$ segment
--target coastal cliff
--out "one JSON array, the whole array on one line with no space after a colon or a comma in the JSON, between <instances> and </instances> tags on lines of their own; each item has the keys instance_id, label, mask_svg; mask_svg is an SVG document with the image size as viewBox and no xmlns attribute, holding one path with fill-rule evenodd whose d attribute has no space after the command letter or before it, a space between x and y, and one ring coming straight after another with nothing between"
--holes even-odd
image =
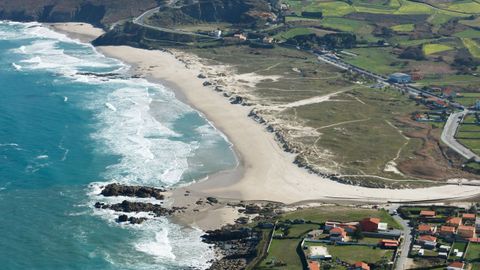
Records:
<instances>
[{"instance_id":1,"label":"coastal cliff","mask_svg":"<svg viewBox=\"0 0 480 270\"><path fill-rule=\"evenodd\" d=\"M89 23L98 26L105 26L121 20L136 16L147 10L156 6L162 1L148 0L139 0L135 1L123 0L99 0L95 1L81 0L19 0L15 1L7 0L0 0L0 19L4 20L23 21L56 22L68 22L73 21Z\"/></svg>"}]
</instances>

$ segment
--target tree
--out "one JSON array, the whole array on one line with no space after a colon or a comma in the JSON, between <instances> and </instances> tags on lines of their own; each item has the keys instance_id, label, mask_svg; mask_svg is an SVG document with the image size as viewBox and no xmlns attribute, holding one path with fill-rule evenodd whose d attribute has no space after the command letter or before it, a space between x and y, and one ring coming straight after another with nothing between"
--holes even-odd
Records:
<instances>
[{"instance_id":1,"label":"tree","mask_svg":"<svg viewBox=\"0 0 480 270\"><path fill-rule=\"evenodd\" d=\"M423 60L426 58L422 47L420 46L409 46L401 53L399 57L403 59L421 60Z\"/></svg>"}]
</instances>

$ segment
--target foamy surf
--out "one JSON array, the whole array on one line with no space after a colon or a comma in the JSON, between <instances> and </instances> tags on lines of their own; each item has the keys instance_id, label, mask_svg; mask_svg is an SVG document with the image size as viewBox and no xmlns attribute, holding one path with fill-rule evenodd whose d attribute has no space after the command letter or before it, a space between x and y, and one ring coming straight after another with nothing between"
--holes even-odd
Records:
<instances>
[{"instance_id":1,"label":"foamy surf","mask_svg":"<svg viewBox=\"0 0 480 270\"><path fill-rule=\"evenodd\" d=\"M133 241L118 244L117 253L100 249L89 252L90 257L107 261L112 265L121 265L128 269L166 269L207 268L214 255L209 246L200 241L201 231L171 223L168 219L156 217L147 213L128 213L129 216L148 217L148 221L142 224L129 225L116 223L119 212L92 207L96 201L116 203L126 200L138 200L126 197L106 198L99 195L101 186L110 181L133 185L145 185L159 187L184 185L218 170L210 164L204 164L206 160L216 165L230 153L229 145L215 129L188 106L177 100L172 92L161 85L151 83L143 79L129 78L128 66L121 62L101 55L90 45L84 44L52 31L38 24L9 24L6 28L0 22L0 36L4 32L8 37L18 41L18 46L8 49L9 57L7 64L12 64L12 70L19 68L43 79L42 83L52 84L52 89L62 89L50 95L55 97L55 104L68 102L68 106L61 104L63 110L75 107L89 113L88 126L92 130L88 141L94 144L93 157L108 156L115 160L105 165L105 171L95 176L105 181L93 183L87 193L88 199L81 204L88 209L66 214L71 217L93 216L109 226L129 232L135 236ZM36 155L30 157L24 168L30 178L42 173L49 174L48 166L54 169L57 164L70 164L83 156L71 145L68 125L62 130L66 135L54 143L55 150L40 149ZM162 205L171 203L150 199L137 199ZM86 241L87 234L78 233L78 241ZM210 153L206 158L199 155L200 151ZM4 146L7 151L13 146ZM82 164L91 165L90 160ZM119 73L112 76L108 74Z\"/></svg>"}]
</instances>

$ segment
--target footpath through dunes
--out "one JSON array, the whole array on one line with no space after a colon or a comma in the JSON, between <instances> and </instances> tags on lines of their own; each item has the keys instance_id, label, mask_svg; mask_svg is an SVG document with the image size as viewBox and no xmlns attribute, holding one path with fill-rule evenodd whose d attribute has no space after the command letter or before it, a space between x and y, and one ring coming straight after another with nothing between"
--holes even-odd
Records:
<instances>
[{"instance_id":1,"label":"footpath through dunes","mask_svg":"<svg viewBox=\"0 0 480 270\"><path fill-rule=\"evenodd\" d=\"M203 86L203 80L198 78L199 70L180 61L171 53L160 51L152 51L123 46L98 47L103 52L109 56L120 59L136 67L135 72L157 80L165 82L174 89L179 97L184 99L201 112L212 122L214 126L223 132L233 144L239 159L240 163L237 169L220 173L211 176L206 180L174 191L173 195L179 202L187 190L194 194L244 200L267 200L288 203L309 200L344 200L377 202L467 199L480 194L480 188L476 186L449 185L417 189L375 189L343 184L312 174L294 164L294 155L284 151L275 140L273 134L266 131L264 126L260 125L248 117L250 109L244 106L232 106L224 96L208 87ZM80 29L73 29L77 34Z\"/></svg>"}]
</instances>

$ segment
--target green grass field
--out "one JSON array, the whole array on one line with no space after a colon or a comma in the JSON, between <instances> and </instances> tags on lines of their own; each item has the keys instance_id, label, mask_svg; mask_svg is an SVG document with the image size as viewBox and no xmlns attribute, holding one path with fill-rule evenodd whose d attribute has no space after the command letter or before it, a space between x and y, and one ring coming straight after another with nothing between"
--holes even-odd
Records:
<instances>
[{"instance_id":1,"label":"green grass field","mask_svg":"<svg viewBox=\"0 0 480 270\"><path fill-rule=\"evenodd\" d=\"M396 25L391 27L392 30L399 32L410 32L414 30L414 24L402 24L400 25Z\"/></svg>"},{"instance_id":2,"label":"green grass field","mask_svg":"<svg viewBox=\"0 0 480 270\"><path fill-rule=\"evenodd\" d=\"M480 58L480 45L474 40L470 38L462 38L462 42L463 42L465 46L469 51L472 55L472 56L476 58Z\"/></svg>"},{"instance_id":3,"label":"green grass field","mask_svg":"<svg viewBox=\"0 0 480 270\"><path fill-rule=\"evenodd\" d=\"M361 246L343 246L325 245L333 259L338 258L351 264L352 264L358 261L362 261L368 263L375 263L379 261L383 258L387 260L391 260L393 255L393 251L376 248Z\"/></svg>"},{"instance_id":4,"label":"green grass field","mask_svg":"<svg viewBox=\"0 0 480 270\"><path fill-rule=\"evenodd\" d=\"M441 44L426 44L424 45L423 46L423 50L426 55L430 55L433 54L450 50L454 49L453 48L447 45Z\"/></svg>"},{"instance_id":5,"label":"green grass field","mask_svg":"<svg viewBox=\"0 0 480 270\"><path fill-rule=\"evenodd\" d=\"M260 265L257 269L268 269L273 267L272 262L281 262L287 265L279 267L274 267L274 269L291 270L302 269L302 262L298 253L297 254L297 249L300 243L301 239L274 239L271 244L270 249L266 258L262 261Z\"/></svg>"},{"instance_id":6,"label":"green grass field","mask_svg":"<svg viewBox=\"0 0 480 270\"><path fill-rule=\"evenodd\" d=\"M380 218L382 222L386 222L392 227L397 229L401 229L401 225L398 224L387 212L383 210L365 209L358 209L346 207L334 207L330 208L310 208L296 211L284 214L281 219L284 220L290 219L291 220L298 219L302 219L307 220L318 223L321 223L329 220L346 222L353 221L358 221L366 217L375 217Z\"/></svg>"},{"instance_id":7,"label":"green grass field","mask_svg":"<svg viewBox=\"0 0 480 270\"><path fill-rule=\"evenodd\" d=\"M478 244L470 243L466 256L466 260L470 262L480 263L480 244Z\"/></svg>"}]
</instances>

